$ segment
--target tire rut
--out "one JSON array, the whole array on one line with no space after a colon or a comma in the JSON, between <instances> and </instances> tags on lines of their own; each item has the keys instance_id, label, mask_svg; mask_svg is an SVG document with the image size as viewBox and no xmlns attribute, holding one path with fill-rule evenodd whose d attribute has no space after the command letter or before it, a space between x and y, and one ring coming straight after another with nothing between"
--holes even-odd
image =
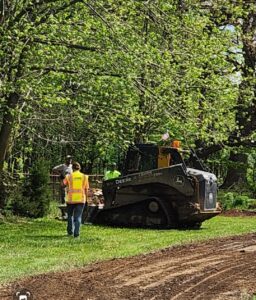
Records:
<instances>
[{"instance_id":1,"label":"tire rut","mask_svg":"<svg viewBox=\"0 0 256 300\"><path fill-rule=\"evenodd\" d=\"M124 300L128 299L139 300L154 300L158 299L165 300L185 300L189 299L202 300L241 300L242 294L251 295L256 294L255 280L256 276L256 262L255 258L256 248L256 234L248 234L247 235L211 240L183 246L177 246L143 255L127 258L119 258L103 262L94 263L86 267L77 269L72 271L43 274L26 278L0 287L0 299L12 300L12 295L19 288L25 287L32 293L35 299L67 300L71 299L82 300Z\"/></svg>"}]
</instances>

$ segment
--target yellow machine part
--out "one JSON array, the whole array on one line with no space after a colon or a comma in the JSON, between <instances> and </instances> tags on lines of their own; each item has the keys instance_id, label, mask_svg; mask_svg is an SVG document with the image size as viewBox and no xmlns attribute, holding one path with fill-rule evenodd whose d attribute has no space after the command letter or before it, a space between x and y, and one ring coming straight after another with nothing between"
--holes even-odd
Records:
<instances>
[{"instance_id":1,"label":"yellow machine part","mask_svg":"<svg viewBox=\"0 0 256 300\"><path fill-rule=\"evenodd\" d=\"M170 166L171 156L169 153L167 154L162 151L164 147L159 147L158 164L158 168L162 168Z\"/></svg>"}]
</instances>

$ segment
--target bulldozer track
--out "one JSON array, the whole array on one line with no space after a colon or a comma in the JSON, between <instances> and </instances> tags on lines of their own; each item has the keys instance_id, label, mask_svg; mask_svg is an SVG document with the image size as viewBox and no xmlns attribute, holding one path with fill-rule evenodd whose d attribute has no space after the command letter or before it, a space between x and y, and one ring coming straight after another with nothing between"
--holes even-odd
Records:
<instances>
[{"instance_id":1,"label":"bulldozer track","mask_svg":"<svg viewBox=\"0 0 256 300\"><path fill-rule=\"evenodd\" d=\"M0 287L0 300L12 300L13 293L19 288L24 287L31 291L35 299L42 299L65 300L71 299L80 300L123 300L128 299L139 300L143 299L184 300L252 300L256 292L255 280L256 276L256 234L247 234L247 235L218 239L182 246L176 246L147 254L123 259L113 259L108 261L100 262L73 271L43 274L18 281Z\"/></svg>"},{"instance_id":2,"label":"bulldozer track","mask_svg":"<svg viewBox=\"0 0 256 300\"><path fill-rule=\"evenodd\" d=\"M220 283L219 281L214 284L211 285L208 289L213 292L219 290L219 286L223 284L223 282L226 282L227 285L227 282L231 283L236 277L236 275L231 275L226 278L222 278ZM205 295L205 292L200 292L202 293L197 294L195 298L194 296L194 300L203 299L204 299ZM248 270L242 270L242 272L239 272L241 277L246 276L246 275L250 270L250 268L246 269ZM226 269L226 271L230 272L230 269ZM248 262L247 266L249 267L250 264ZM216 277L220 275L221 274L215 274L217 275ZM236 267L231 269L236 269ZM240 266L241 268L241 265ZM244 268L244 265L243 266Z\"/></svg>"},{"instance_id":3,"label":"bulldozer track","mask_svg":"<svg viewBox=\"0 0 256 300\"><path fill-rule=\"evenodd\" d=\"M195 293L192 292L195 291L196 291L197 295L192 299L199 299L202 297L199 297L205 294L205 292L198 294L198 290L199 286L207 284L208 288L207 290L209 291L209 290L213 289L213 287L209 288L209 281L215 280L215 283L218 279L218 277L221 277L225 274L223 273L228 273L236 269L241 269L239 268L244 267L244 264L239 264L241 265L233 264L235 265L228 268L224 268L223 270L217 272L217 273L210 275L206 277L202 280L195 284L193 286L186 289L180 293L171 298L173 300L182 299L186 299ZM229 280L236 275L232 275L227 278L221 279L223 284L223 280L227 280L231 281ZM215 288L216 288L218 284L219 283L215 284ZM249 265L249 263L246 264Z\"/></svg>"}]
</instances>

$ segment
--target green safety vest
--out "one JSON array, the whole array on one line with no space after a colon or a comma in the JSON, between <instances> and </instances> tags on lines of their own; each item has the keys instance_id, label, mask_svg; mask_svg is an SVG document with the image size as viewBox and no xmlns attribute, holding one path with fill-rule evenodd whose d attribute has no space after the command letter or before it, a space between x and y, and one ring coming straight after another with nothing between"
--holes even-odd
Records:
<instances>
[{"instance_id":1,"label":"green safety vest","mask_svg":"<svg viewBox=\"0 0 256 300\"><path fill-rule=\"evenodd\" d=\"M107 180L116 178L120 176L121 174L119 171L115 170L113 171L108 171L105 173L104 180Z\"/></svg>"}]
</instances>

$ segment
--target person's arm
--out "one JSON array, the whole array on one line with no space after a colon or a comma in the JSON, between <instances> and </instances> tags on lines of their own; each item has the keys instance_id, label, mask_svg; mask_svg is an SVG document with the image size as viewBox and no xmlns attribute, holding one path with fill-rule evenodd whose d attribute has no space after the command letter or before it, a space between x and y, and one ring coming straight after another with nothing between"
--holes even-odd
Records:
<instances>
[{"instance_id":1,"label":"person's arm","mask_svg":"<svg viewBox=\"0 0 256 300\"><path fill-rule=\"evenodd\" d=\"M85 177L85 184L84 188L86 201L86 203L88 199L89 185L88 175L84 175Z\"/></svg>"},{"instance_id":2,"label":"person's arm","mask_svg":"<svg viewBox=\"0 0 256 300\"><path fill-rule=\"evenodd\" d=\"M61 182L61 184L64 188L65 187L68 185L68 176L70 175L66 175L66 176Z\"/></svg>"},{"instance_id":3,"label":"person's arm","mask_svg":"<svg viewBox=\"0 0 256 300\"><path fill-rule=\"evenodd\" d=\"M63 169L63 164L56 166L52 169L53 174L57 174L60 175Z\"/></svg>"},{"instance_id":4,"label":"person's arm","mask_svg":"<svg viewBox=\"0 0 256 300\"><path fill-rule=\"evenodd\" d=\"M107 170L104 175L103 180L108 180L109 171Z\"/></svg>"}]
</instances>

